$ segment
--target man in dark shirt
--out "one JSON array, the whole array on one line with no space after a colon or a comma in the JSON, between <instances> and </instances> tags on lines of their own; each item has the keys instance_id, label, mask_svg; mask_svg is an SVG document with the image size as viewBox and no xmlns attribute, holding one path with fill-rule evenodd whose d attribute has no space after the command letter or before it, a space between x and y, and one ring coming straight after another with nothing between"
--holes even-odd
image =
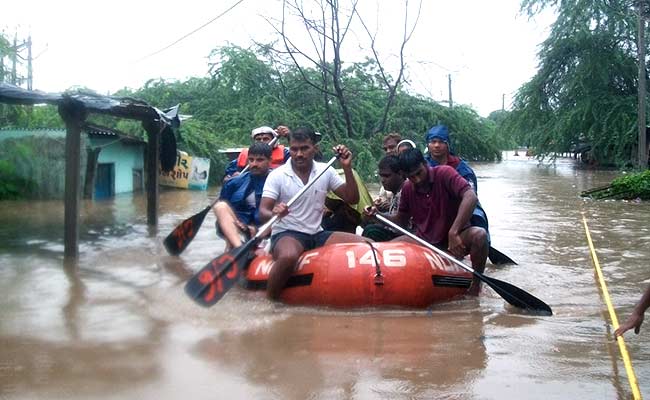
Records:
<instances>
[{"instance_id":1,"label":"man in dark shirt","mask_svg":"<svg viewBox=\"0 0 650 400\"><path fill-rule=\"evenodd\" d=\"M487 234L484 228L470 225L470 219L478 200L469 183L450 166L429 167L419 149L409 149L400 154L399 159L400 169L409 180L403 184L398 212L384 217L406 228L411 220L417 236L459 258L470 254L473 268L478 272L483 272L488 254ZM480 281L475 278L470 293L478 294ZM393 240L407 241L415 243L415 241L407 236L399 236ZM373 214L377 210L371 210L369 214Z\"/></svg>"},{"instance_id":2,"label":"man in dark shirt","mask_svg":"<svg viewBox=\"0 0 650 400\"><path fill-rule=\"evenodd\" d=\"M478 194L477 179L475 174L471 167L463 160L455 155L452 150L450 140L448 127L444 125L436 125L427 132L425 139L427 146L429 152L425 159L430 166L435 167L441 165L448 165L454 168L461 176L467 180L476 194ZM488 231L488 243L489 241L489 232L488 219L486 214L479 201L470 220L472 225L481 227Z\"/></svg>"}]
</instances>

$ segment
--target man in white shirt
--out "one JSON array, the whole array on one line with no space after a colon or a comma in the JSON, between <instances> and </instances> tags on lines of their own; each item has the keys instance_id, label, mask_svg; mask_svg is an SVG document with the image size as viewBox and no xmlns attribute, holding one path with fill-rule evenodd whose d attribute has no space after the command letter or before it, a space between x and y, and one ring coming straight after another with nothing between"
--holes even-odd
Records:
<instances>
[{"instance_id":1,"label":"man in white shirt","mask_svg":"<svg viewBox=\"0 0 650 400\"><path fill-rule=\"evenodd\" d=\"M288 210L286 203L303 187L326 167L325 163L315 162L314 157L318 151L317 140L313 130L309 128L298 128L290 134L289 145L290 161L270 173L266 180L260 205L259 217L262 224L277 214L282 218L272 227L271 245L274 264L268 279L267 294L270 299L278 299L282 290L293 271L297 260L303 252L327 244L364 241L364 239L351 233L326 231L321 228L322 213L327 193L331 190L344 201L349 204L356 204L359 200L358 188L352 172L352 153L343 145L334 146L334 151L340 156L339 161L345 177L344 181L331 166Z\"/></svg>"}]
</instances>

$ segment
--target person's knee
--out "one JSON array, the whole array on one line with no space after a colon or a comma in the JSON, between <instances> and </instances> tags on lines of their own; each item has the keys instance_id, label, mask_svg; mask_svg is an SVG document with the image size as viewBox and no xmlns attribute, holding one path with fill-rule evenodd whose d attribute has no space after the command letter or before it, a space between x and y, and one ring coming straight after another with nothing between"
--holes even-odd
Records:
<instances>
[{"instance_id":1,"label":"person's knee","mask_svg":"<svg viewBox=\"0 0 650 400\"><path fill-rule=\"evenodd\" d=\"M365 237L350 233L346 232L333 232L324 243L325 245L332 244L343 243L370 242L375 241L369 237Z\"/></svg>"},{"instance_id":2,"label":"person's knee","mask_svg":"<svg viewBox=\"0 0 650 400\"><path fill-rule=\"evenodd\" d=\"M303 250L297 241L289 239L282 238L276 245L273 251L273 258L276 264L280 264L284 269L286 265L287 266L291 266L295 264L300 256Z\"/></svg>"},{"instance_id":3,"label":"person's knee","mask_svg":"<svg viewBox=\"0 0 650 400\"><path fill-rule=\"evenodd\" d=\"M488 245L488 238L487 233L484 229L480 228L475 228L472 233L470 237L471 243L471 247L477 249L481 250L483 249L487 249Z\"/></svg>"},{"instance_id":4,"label":"person's knee","mask_svg":"<svg viewBox=\"0 0 650 400\"><path fill-rule=\"evenodd\" d=\"M228 203L224 201L218 201L213 207L214 211L218 213L227 211L230 207Z\"/></svg>"},{"instance_id":5,"label":"person's knee","mask_svg":"<svg viewBox=\"0 0 650 400\"><path fill-rule=\"evenodd\" d=\"M486 230L481 228L482 229L478 229L476 235L476 239L479 245L483 246L487 246L488 240L488 236Z\"/></svg>"},{"instance_id":6,"label":"person's knee","mask_svg":"<svg viewBox=\"0 0 650 400\"><path fill-rule=\"evenodd\" d=\"M285 252L283 252L274 257L275 265L280 265L280 268L286 269L294 265L297 261L299 257L299 255L292 254Z\"/></svg>"}]
</instances>

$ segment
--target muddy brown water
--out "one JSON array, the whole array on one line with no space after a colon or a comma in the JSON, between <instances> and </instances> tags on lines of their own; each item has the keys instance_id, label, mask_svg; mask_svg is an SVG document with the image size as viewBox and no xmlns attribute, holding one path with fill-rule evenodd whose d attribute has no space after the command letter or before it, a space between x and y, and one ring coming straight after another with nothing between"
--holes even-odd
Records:
<instances>
[{"instance_id":1,"label":"muddy brown water","mask_svg":"<svg viewBox=\"0 0 650 400\"><path fill-rule=\"evenodd\" d=\"M580 199L579 191L608 183L616 173L577 169L568 158L549 165L508 153L502 163L474 164L479 180L479 196L490 218L493 246L515 259L519 266L487 267L486 275L515 284L550 304L556 315L549 317L526 315L509 306L486 286L478 299L467 298L421 310L367 310L339 311L322 308L291 307L269 303L262 295L235 288L221 301L207 310L196 305L183 294L183 284L190 275L223 250L223 243L215 238L213 215L207 217L196 239L180 257L168 256L160 242L178 222L201 210L216 194L216 187L205 192L162 191L159 228L147 228L145 199L138 195L82 204L80 257L77 264L63 263L63 208L60 201L1 202L0 213L0 399L8 399L376 399L627 399L631 392L594 275L581 218L584 211L619 319L624 319L650 281L650 203L610 201L597 202ZM650 325L644 326L640 335L625 336L642 393L650 397Z\"/></svg>"}]
</instances>

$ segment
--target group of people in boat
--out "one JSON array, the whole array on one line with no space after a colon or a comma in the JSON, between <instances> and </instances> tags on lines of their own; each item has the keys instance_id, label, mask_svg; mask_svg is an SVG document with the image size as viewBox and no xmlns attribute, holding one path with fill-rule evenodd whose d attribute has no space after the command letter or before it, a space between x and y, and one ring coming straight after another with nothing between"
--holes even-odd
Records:
<instances>
[{"instance_id":1,"label":"group of people in boat","mask_svg":"<svg viewBox=\"0 0 650 400\"><path fill-rule=\"evenodd\" d=\"M476 176L469 166L452 152L448 127L437 124L424 135L428 150L426 158L412 140L403 140L397 132L386 135L383 141L384 156L377 165L382 187L379 197L373 202L353 169L353 153L343 144L332 147L341 168L340 173L320 161L319 134L306 126L290 131L286 126L256 128L251 133L253 144L228 166L219 198L213 209L217 218L217 234L225 239L228 248L240 246L256 233L256 229L277 214L280 218L272 227L270 235L270 249L274 262L267 284L267 296L272 299L278 299L302 252L329 244L393 240L415 243L412 238L376 221L374 217L378 213L421 238L459 258L470 254L472 266L478 273L484 270L488 255L489 241L487 216L478 201ZM357 212L364 229L361 235L354 234L355 230L327 220L333 212L331 204L335 204L345 212ZM323 171L323 175L289 208L286 202ZM478 294L480 282L475 279L470 290L470 294ZM278 142L279 137L288 137L288 148Z\"/></svg>"}]
</instances>

